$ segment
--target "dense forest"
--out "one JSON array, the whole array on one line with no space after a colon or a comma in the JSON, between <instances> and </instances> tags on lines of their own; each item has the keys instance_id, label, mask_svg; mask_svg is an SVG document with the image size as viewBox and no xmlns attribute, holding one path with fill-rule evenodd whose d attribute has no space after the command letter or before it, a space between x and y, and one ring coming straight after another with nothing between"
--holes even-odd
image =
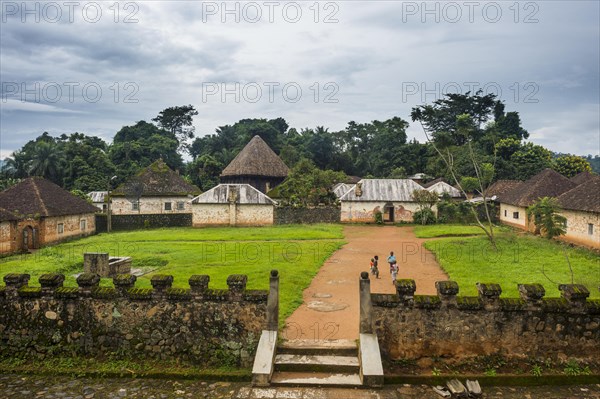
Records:
<instances>
[{"instance_id":1,"label":"dense forest","mask_svg":"<svg viewBox=\"0 0 600 399\"><path fill-rule=\"evenodd\" d=\"M255 134L261 136L291 169L296 166L304 172L292 176L321 171L338 171L351 176L387 178L402 178L421 171L432 177L445 177L452 183L449 166L441 160L440 150L452 160L452 167L459 178L475 175L474 162L493 165L493 179L527 179L545 168L550 167L569 177L583 170L600 171L599 155L583 157L566 154L555 154L543 147L526 141L529 136L517 112L505 112L505 106L492 95L479 93L451 94L430 104L413 108L409 122L421 125L429 140L425 143L407 139L408 121L399 117L365 123L350 121L342 131L331 131L323 126L299 129L289 126L284 118L268 119L243 119L232 124L218 127L214 133L196 137L192 120L198 113L192 105L170 107L162 111L152 121L142 121L120 128L110 144L97 137L78 132L54 137L45 132L27 143L1 163L0 188L4 188L28 176L43 176L69 190L92 191L106 190L110 182L112 188L161 157L172 169L177 170L191 182L206 190L216 185L222 170Z\"/></svg>"}]
</instances>

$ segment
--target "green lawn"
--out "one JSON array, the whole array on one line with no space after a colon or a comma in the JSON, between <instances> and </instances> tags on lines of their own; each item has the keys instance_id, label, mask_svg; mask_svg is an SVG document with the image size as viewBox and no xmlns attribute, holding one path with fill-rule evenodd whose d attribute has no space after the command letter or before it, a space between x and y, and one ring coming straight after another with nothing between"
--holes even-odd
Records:
<instances>
[{"instance_id":1,"label":"green lawn","mask_svg":"<svg viewBox=\"0 0 600 399\"><path fill-rule=\"evenodd\" d=\"M546 288L546 297L556 297L560 295L558 284L571 283L571 277L564 250L568 254L574 273L574 282L584 284L590 290L590 298L600 298L600 256L592 251L581 248L573 248L563 243L529 235L519 235L513 232L505 230L498 233L498 251L494 251L485 236L442 238L425 242L425 247L435 253L438 260L442 267L449 275L450 279L458 282L460 289L459 295L477 295L476 282L499 283L503 290L502 297L519 297L517 283L540 283Z\"/></svg>"},{"instance_id":2,"label":"green lawn","mask_svg":"<svg viewBox=\"0 0 600 399\"><path fill-rule=\"evenodd\" d=\"M248 289L268 289L269 273L272 268L280 271L281 320L285 319L302 301L302 293L325 260L343 244L342 225L299 225L250 228L175 228L106 233L70 242L44 248L32 255L18 255L0 259L0 275L11 273L27 273L31 275L31 285L36 287L40 275L49 272L63 273L66 277L65 286L76 286L75 275L83 270L83 252L109 252L111 256L131 256L133 260L132 268L143 270L146 274L138 278L137 287L150 287L150 279L153 274L170 274L174 276L173 287L188 287L188 278L194 274L207 274L211 277L210 288L227 288L226 279L230 274L248 274ZM111 279L103 279L101 285L112 286Z\"/></svg>"},{"instance_id":3,"label":"green lawn","mask_svg":"<svg viewBox=\"0 0 600 399\"><path fill-rule=\"evenodd\" d=\"M418 225L414 227L414 231L417 238L434 238L439 237L462 236L481 235L485 234L482 229L476 226L449 224L440 224L436 225Z\"/></svg>"}]
</instances>

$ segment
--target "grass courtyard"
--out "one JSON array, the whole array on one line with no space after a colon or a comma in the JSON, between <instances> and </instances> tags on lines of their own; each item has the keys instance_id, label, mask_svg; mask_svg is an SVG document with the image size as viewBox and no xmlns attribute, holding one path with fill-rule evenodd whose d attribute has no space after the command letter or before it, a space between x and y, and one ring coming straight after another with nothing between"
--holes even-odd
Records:
<instances>
[{"instance_id":1,"label":"grass courtyard","mask_svg":"<svg viewBox=\"0 0 600 399\"><path fill-rule=\"evenodd\" d=\"M210 276L210 288L221 289L227 288L226 279L231 274L248 274L248 289L268 289L270 270L277 269L280 273L281 317L283 321L302 301L302 293L325 260L343 244L342 225L279 226L255 228L176 228L106 233L53 246L45 247L33 254L12 256L0 259L0 276L10 273L27 273L31 275L30 285L37 286L39 276L45 273L54 272L66 274L65 286L76 286L75 276L83 271L83 252L107 252L112 256L130 256L134 259L131 267L145 273L137 279L136 287L151 287L150 280L153 274L169 274L174 276L174 287L188 287L189 276L196 274L206 274ZM101 285L112 286L112 279L103 279Z\"/></svg>"},{"instance_id":2,"label":"grass courtyard","mask_svg":"<svg viewBox=\"0 0 600 399\"><path fill-rule=\"evenodd\" d=\"M495 228L498 250L494 250L481 229L473 226L447 225L417 226L414 233L421 238L438 238L427 241L424 246L435 254L440 265L449 275L451 279L459 283L460 290L459 295L477 295L475 283L499 283L503 290L503 297L519 297L517 283L541 283L545 288L547 297L559 297L558 284L571 284L571 276L567 255L573 270L573 282L584 285L590 290L590 298L600 299L600 256L595 252L582 248L574 247L564 243L514 231L506 227Z\"/></svg>"}]
</instances>

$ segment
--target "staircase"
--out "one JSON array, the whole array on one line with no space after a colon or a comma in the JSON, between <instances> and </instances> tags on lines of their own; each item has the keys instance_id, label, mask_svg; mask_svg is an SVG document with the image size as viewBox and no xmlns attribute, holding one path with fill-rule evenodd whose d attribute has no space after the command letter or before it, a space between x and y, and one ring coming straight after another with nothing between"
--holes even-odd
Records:
<instances>
[{"instance_id":1,"label":"staircase","mask_svg":"<svg viewBox=\"0 0 600 399\"><path fill-rule=\"evenodd\" d=\"M320 387L358 387L363 385L360 373L360 364L357 344L353 341L346 340L326 341L300 340L293 340L282 343L277 346L274 364L274 371L270 382L272 386L299 387L303 386Z\"/></svg>"}]
</instances>

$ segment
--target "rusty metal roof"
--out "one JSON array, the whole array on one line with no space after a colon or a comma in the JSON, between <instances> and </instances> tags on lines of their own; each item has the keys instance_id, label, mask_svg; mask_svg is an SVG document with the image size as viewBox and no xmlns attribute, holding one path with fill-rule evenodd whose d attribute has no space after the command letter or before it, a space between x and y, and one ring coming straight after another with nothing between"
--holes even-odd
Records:
<instances>
[{"instance_id":1,"label":"rusty metal roof","mask_svg":"<svg viewBox=\"0 0 600 399\"><path fill-rule=\"evenodd\" d=\"M87 193L88 197L93 201L91 202L98 203L105 202L105 199L108 193L107 191L94 191Z\"/></svg>"},{"instance_id":2,"label":"rusty metal roof","mask_svg":"<svg viewBox=\"0 0 600 399\"><path fill-rule=\"evenodd\" d=\"M442 195L446 193L454 198L458 198L462 197L462 193L456 188L449 184L444 181L440 180L432 184L427 185L425 189L430 192L434 192L438 195Z\"/></svg>"},{"instance_id":3,"label":"rusty metal roof","mask_svg":"<svg viewBox=\"0 0 600 399\"><path fill-rule=\"evenodd\" d=\"M338 183L334 186L333 191L334 195L335 194L337 198L340 198L351 189L356 185L354 184L342 183Z\"/></svg>"},{"instance_id":4,"label":"rusty metal roof","mask_svg":"<svg viewBox=\"0 0 600 399\"><path fill-rule=\"evenodd\" d=\"M257 204L274 205L276 202L255 188L248 184L219 184L219 185L194 198L191 204L229 204L230 202L234 202L238 204Z\"/></svg>"},{"instance_id":5,"label":"rusty metal roof","mask_svg":"<svg viewBox=\"0 0 600 399\"><path fill-rule=\"evenodd\" d=\"M417 190L424 190L422 186L410 179L363 179L349 191L340 198L340 201L351 201L355 202L364 201L383 201L406 202L413 202L412 193Z\"/></svg>"}]
</instances>

